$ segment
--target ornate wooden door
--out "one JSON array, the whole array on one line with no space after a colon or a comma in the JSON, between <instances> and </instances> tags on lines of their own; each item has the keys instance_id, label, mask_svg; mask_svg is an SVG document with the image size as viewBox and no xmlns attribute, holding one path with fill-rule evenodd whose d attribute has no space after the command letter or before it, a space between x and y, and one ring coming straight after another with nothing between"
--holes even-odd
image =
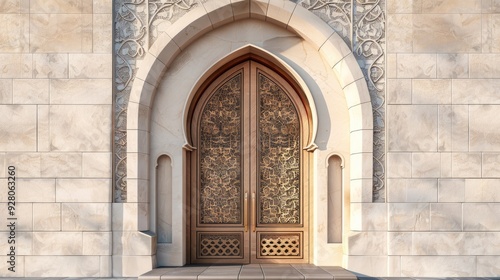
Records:
<instances>
[{"instance_id":1,"label":"ornate wooden door","mask_svg":"<svg viewBox=\"0 0 500 280\"><path fill-rule=\"evenodd\" d=\"M309 173L308 152L303 148L310 135L306 109L292 85L280 75L262 64L249 60L230 69L216 78L202 93L193 112L191 133L196 149L191 156L191 192L190 251L192 263L227 263L308 262L308 187Z\"/></svg>"}]
</instances>

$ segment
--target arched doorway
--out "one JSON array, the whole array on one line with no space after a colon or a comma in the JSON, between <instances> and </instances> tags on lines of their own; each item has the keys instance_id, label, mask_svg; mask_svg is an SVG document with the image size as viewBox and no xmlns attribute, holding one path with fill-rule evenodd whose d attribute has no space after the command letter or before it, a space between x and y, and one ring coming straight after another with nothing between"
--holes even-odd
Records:
<instances>
[{"instance_id":1,"label":"arched doorway","mask_svg":"<svg viewBox=\"0 0 500 280\"><path fill-rule=\"evenodd\" d=\"M190 220L189 230L190 238L189 250L191 263L309 263L309 180L311 152L305 149L312 137L310 112L305 98L299 87L277 67L262 59L248 57L233 62L215 72L198 92L191 107L188 121L190 136L195 149L190 153L190 163L187 168L190 180L189 188Z\"/></svg>"}]
</instances>

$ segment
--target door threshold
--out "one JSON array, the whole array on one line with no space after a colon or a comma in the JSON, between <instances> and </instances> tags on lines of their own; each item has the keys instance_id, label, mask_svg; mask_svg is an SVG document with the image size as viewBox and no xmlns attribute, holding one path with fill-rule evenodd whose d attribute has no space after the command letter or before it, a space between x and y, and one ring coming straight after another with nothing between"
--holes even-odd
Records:
<instances>
[{"instance_id":1,"label":"door threshold","mask_svg":"<svg viewBox=\"0 0 500 280\"><path fill-rule=\"evenodd\" d=\"M152 280L177 279L196 280L207 279L230 280L237 280L242 279L246 280L275 279L307 279L354 280L358 278L351 272L337 266L316 266L312 264L249 264L247 265L190 265L179 267L166 267L156 268L140 276L138 280Z\"/></svg>"}]
</instances>

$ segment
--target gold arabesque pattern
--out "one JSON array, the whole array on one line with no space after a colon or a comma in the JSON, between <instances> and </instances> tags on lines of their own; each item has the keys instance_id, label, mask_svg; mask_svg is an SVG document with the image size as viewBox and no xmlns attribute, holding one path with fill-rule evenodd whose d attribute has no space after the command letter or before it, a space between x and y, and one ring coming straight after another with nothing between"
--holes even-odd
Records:
<instances>
[{"instance_id":1,"label":"gold arabesque pattern","mask_svg":"<svg viewBox=\"0 0 500 280\"><path fill-rule=\"evenodd\" d=\"M203 109L200 124L200 213L200 224L236 224L241 223L241 130L242 75L240 72L222 84L210 98Z\"/></svg>"},{"instance_id":2,"label":"gold arabesque pattern","mask_svg":"<svg viewBox=\"0 0 500 280\"><path fill-rule=\"evenodd\" d=\"M260 72L257 77L259 96L259 144L260 156L258 169L260 176L259 201L260 212L259 221L264 224L300 224L300 124L298 114L292 101L279 85Z\"/></svg>"}]
</instances>

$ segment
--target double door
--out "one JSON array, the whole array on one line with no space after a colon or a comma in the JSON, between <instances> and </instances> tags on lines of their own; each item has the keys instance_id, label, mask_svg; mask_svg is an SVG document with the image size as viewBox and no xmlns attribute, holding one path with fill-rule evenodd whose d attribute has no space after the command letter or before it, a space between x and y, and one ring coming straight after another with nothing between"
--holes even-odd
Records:
<instances>
[{"instance_id":1,"label":"double door","mask_svg":"<svg viewBox=\"0 0 500 280\"><path fill-rule=\"evenodd\" d=\"M283 76L256 61L248 60L233 67L218 76L201 93L193 112L191 123L191 135L196 148L192 154L190 175L192 179L190 194L191 219L190 224L190 253L191 263L292 263L308 262L308 160L303 145L309 135L306 109L295 89Z\"/></svg>"}]
</instances>

